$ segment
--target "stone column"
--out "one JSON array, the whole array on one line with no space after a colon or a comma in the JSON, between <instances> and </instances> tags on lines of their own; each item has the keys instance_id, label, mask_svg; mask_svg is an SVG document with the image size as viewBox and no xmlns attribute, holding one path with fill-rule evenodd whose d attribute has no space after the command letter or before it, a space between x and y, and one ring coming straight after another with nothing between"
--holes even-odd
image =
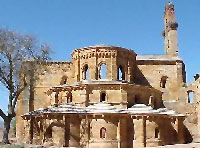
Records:
<instances>
[{"instance_id":1,"label":"stone column","mask_svg":"<svg viewBox=\"0 0 200 148\"><path fill-rule=\"evenodd\" d=\"M30 120L24 120L24 129L25 127L24 131L25 129L24 137L24 141L21 142L23 143L31 143L31 135L30 131L31 129L30 124Z\"/></svg>"},{"instance_id":2,"label":"stone column","mask_svg":"<svg viewBox=\"0 0 200 148\"><path fill-rule=\"evenodd\" d=\"M178 138L177 136L178 143L184 144L183 143L185 142L184 135L184 127L183 122L184 118L178 118L176 119L178 123L177 122L178 128L177 132Z\"/></svg>"},{"instance_id":3,"label":"stone column","mask_svg":"<svg viewBox=\"0 0 200 148\"><path fill-rule=\"evenodd\" d=\"M73 72L75 80L76 81L80 81L81 78L80 77L81 70L80 69L80 57L79 53L80 55L80 51L77 50L77 51L74 56L73 59L72 64L73 62L73 66L74 72Z\"/></svg>"},{"instance_id":4,"label":"stone column","mask_svg":"<svg viewBox=\"0 0 200 148\"><path fill-rule=\"evenodd\" d=\"M70 134L70 123L69 125L70 120L68 116L66 114L64 118L65 130L65 135L64 133L65 140L64 144L67 148L69 146Z\"/></svg>"},{"instance_id":5,"label":"stone column","mask_svg":"<svg viewBox=\"0 0 200 148\"><path fill-rule=\"evenodd\" d=\"M114 51L112 51L111 54L111 80L117 80L117 69L118 71L116 63L117 62L116 59L116 54L118 54Z\"/></svg>"},{"instance_id":6,"label":"stone column","mask_svg":"<svg viewBox=\"0 0 200 148\"><path fill-rule=\"evenodd\" d=\"M117 127L117 136L118 144L118 148L120 148L120 119L119 119Z\"/></svg>"},{"instance_id":7,"label":"stone column","mask_svg":"<svg viewBox=\"0 0 200 148\"><path fill-rule=\"evenodd\" d=\"M80 125L80 147L83 147L88 148L89 147L90 133L90 123L88 118L86 114L86 117L82 118Z\"/></svg>"},{"instance_id":8,"label":"stone column","mask_svg":"<svg viewBox=\"0 0 200 148\"><path fill-rule=\"evenodd\" d=\"M43 129L44 133L43 136L43 142L44 144L47 140L46 137L47 139L46 135L46 132L48 127L47 124L47 120L49 119L45 118L48 116L44 116L43 121Z\"/></svg>"},{"instance_id":9,"label":"stone column","mask_svg":"<svg viewBox=\"0 0 200 148\"><path fill-rule=\"evenodd\" d=\"M98 56L92 54L95 54L93 53L89 53L89 57L88 60L90 64L89 71L89 80L96 80L97 78L97 65L98 67L97 63L98 65L97 60Z\"/></svg>"},{"instance_id":10,"label":"stone column","mask_svg":"<svg viewBox=\"0 0 200 148\"><path fill-rule=\"evenodd\" d=\"M45 117L40 118L40 122L39 120L40 124L39 126L40 128L40 143L43 144L44 136L44 119L43 118Z\"/></svg>"},{"instance_id":11,"label":"stone column","mask_svg":"<svg viewBox=\"0 0 200 148\"><path fill-rule=\"evenodd\" d=\"M146 117L142 117L144 116L140 117L135 117L137 118L133 120L134 124L134 134L135 132L134 136L133 147L141 148L142 147L146 147Z\"/></svg>"},{"instance_id":12,"label":"stone column","mask_svg":"<svg viewBox=\"0 0 200 148\"><path fill-rule=\"evenodd\" d=\"M119 130L118 131L119 137L118 138L120 139L118 139L120 142L120 148L127 148L127 125L126 118L125 117L121 117L119 120L118 124L118 128Z\"/></svg>"},{"instance_id":13,"label":"stone column","mask_svg":"<svg viewBox=\"0 0 200 148\"><path fill-rule=\"evenodd\" d=\"M132 62L131 64L130 60L129 58L128 62L127 66L128 64L127 78L126 76L127 80L128 81L130 81L128 82L132 81L132 75L131 77L132 71L131 73L132 69Z\"/></svg>"},{"instance_id":14,"label":"stone column","mask_svg":"<svg viewBox=\"0 0 200 148\"><path fill-rule=\"evenodd\" d=\"M147 117L145 115L143 118L143 142L145 148L146 146L146 121Z\"/></svg>"},{"instance_id":15,"label":"stone column","mask_svg":"<svg viewBox=\"0 0 200 148\"><path fill-rule=\"evenodd\" d=\"M134 125L133 120L131 116L127 117L127 124L126 122L127 129L127 147L129 148L133 148L134 133Z\"/></svg>"},{"instance_id":16,"label":"stone column","mask_svg":"<svg viewBox=\"0 0 200 148\"><path fill-rule=\"evenodd\" d=\"M33 144L40 144L40 134L39 136L40 132L40 128L35 128L38 127L39 127L38 121L40 120L36 117L32 117L31 121L32 119L31 123L32 122L31 124L33 125L31 126L33 138L32 139Z\"/></svg>"},{"instance_id":17,"label":"stone column","mask_svg":"<svg viewBox=\"0 0 200 148\"><path fill-rule=\"evenodd\" d=\"M70 121L70 134L69 147L79 147L80 145L80 121L78 116L73 116L72 118L72 115L69 121Z\"/></svg>"}]
</instances>

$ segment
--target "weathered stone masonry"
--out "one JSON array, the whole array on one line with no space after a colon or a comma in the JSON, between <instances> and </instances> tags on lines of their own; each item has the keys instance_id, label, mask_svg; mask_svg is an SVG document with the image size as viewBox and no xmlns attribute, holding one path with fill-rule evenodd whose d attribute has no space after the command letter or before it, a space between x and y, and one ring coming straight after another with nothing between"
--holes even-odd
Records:
<instances>
[{"instance_id":1,"label":"weathered stone masonry","mask_svg":"<svg viewBox=\"0 0 200 148\"><path fill-rule=\"evenodd\" d=\"M38 79L22 93L17 103L17 138L19 142L26 143L43 144L47 146L53 145L71 147L104 148L133 148L190 142L199 140L199 128L198 124L199 120L199 75L195 75L195 82L186 85L186 76L184 63L178 55L177 36L177 29L178 25L175 19L174 10L174 5L171 3L167 3L165 8L164 19L164 29L163 33L164 39L165 51L165 55L138 55L132 50L119 47L102 45L91 46L80 49L75 49L72 54L72 62L48 62L44 64L44 68L38 68L37 75ZM26 80L31 81L32 77L30 74Z\"/></svg>"}]
</instances>

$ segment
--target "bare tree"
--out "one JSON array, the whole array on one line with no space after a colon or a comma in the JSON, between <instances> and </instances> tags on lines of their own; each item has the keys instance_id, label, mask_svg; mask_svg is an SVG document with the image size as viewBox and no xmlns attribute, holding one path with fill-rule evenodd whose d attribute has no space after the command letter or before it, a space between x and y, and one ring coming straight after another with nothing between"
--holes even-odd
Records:
<instances>
[{"instance_id":1,"label":"bare tree","mask_svg":"<svg viewBox=\"0 0 200 148\"><path fill-rule=\"evenodd\" d=\"M19 74L21 72L24 61L35 61L31 63L37 63L37 65L48 60L49 60L49 51L50 51L48 46L44 44L39 44L36 40L36 39L31 36L27 35L22 35L13 31L12 31L5 29L0 29L0 82L7 88L9 93L8 100L8 111L6 114L1 108L0 111L0 115L3 119L4 120L3 141L5 144L9 143L8 134L10 129L10 125L12 118L16 116L15 109L17 101L19 97L23 90L27 87L26 74L27 73L23 72L23 76ZM30 65L32 65L31 69L30 66L27 70L28 72L28 69L34 70L34 68L33 64ZM25 66L23 66L23 70L26 71Z\"/></svg>"}]
</instances>

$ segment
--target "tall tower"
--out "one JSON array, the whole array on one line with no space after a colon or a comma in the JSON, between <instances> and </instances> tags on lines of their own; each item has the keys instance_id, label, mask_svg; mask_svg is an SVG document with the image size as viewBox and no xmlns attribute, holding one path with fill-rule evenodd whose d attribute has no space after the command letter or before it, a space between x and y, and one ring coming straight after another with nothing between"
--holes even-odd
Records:
<instances>
[{"instance_id":1,"label":"tall tower","mask_svg":"<svg viewBox=\"0 0 200 148\"><path fill-rule=\"evenodd\" d=\"M175 19L174 5L170 2L168 2L165 7L164 18L164 24L165 26L163 34L164 38L165 46L165 51L166 55L173 56L178 56L178 52L177 37L177 32L178 24Z\"/></svg>"}]
</instances>

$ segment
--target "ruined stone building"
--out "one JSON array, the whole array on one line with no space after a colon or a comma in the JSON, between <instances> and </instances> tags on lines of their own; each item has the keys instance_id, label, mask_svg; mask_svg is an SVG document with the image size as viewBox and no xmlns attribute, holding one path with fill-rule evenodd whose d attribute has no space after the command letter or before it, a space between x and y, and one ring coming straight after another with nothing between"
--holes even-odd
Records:
<instances>
[{"instance_id":1,"label":"ruined stone building","mask_svg":"<svg viewBox=\"0 0 200 148\"><path fill-rule=\"evenodd\" d=\"M165 7L164 18L164 29L163 33L164 39L165 54L161 55L138 55L132 50L120 47L101 45L87 47L80 49L75 49L72 53L72 62L49 62L45 63L45 68L38 68L37 79L23 92L17 103L17 137L19 142L49 145L72 147L103 148L134 148L172 144L179 143L185 143L198 140L199 134L198 117L199 75L195 75L195 82L187 85L185 81L186 76L184 63L178 55L177 38L177 29L178 25L175 19L174 10L174 5L168 2ZM32 72L27 80L31 81L35 76ZM193 95L194 99L190 99Z\"/></svg>"}]
</instances>

